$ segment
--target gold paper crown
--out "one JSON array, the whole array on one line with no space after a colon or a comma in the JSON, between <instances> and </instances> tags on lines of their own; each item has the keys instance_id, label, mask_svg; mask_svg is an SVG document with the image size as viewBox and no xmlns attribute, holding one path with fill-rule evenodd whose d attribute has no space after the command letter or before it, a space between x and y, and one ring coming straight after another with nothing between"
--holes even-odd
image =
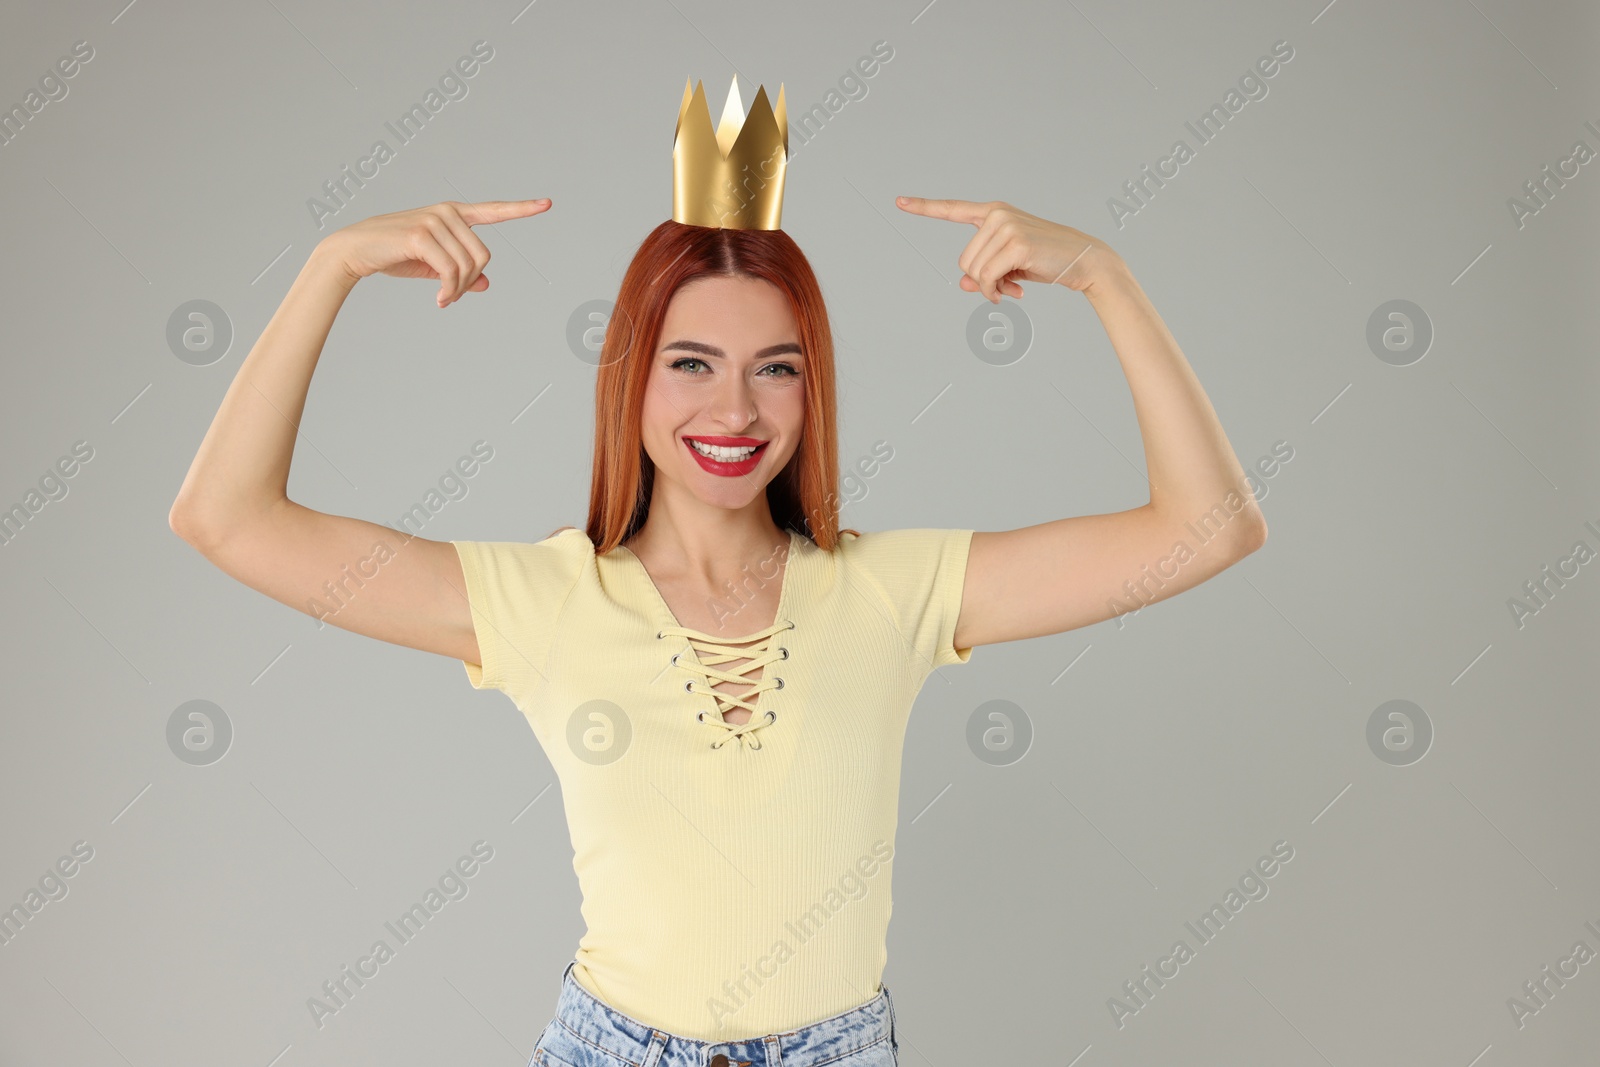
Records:
<instances>
[{"instance_id":1,"label":"gold paper crown","mask_svg":"<svg viewBox=\"0 0 1600 1067\"><path fill-rule=\"evenodd\" d=\"M717 228L779 230L788 149L785 93L781 84L775 110L769 103L764 87L760 87L748 114L744 114L735 75L719 125L714 132L702 83L686 83L676 129L673 156L674 166L673 219L679 223Z\"/></svg>"}]
</instances>

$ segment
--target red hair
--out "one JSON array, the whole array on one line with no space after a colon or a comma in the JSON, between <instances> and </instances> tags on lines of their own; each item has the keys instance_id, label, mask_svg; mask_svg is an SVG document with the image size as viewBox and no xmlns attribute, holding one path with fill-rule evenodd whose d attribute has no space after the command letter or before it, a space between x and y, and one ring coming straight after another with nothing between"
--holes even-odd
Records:
<instances>
[{"instance_id":1,"label":"red hair","mask_svg":"<svg viewBox=\"0 0 1600 1067\"><path fill-rule=\"evenodd\" d=\"M603 342L595 392L595 446L587 533L599 555L609 551L641 528L649 511L655 468L642 444L641 419L645 393L668 304L681 285L704 276L746 277L768 281L786 295L796 322L805 362L803 432L796 453L765 489L773 520L780 528L800 532L826 551L833 548L839 539L835 372L832 338L822 293L808 261L793 239L781 230L710 228L666 220L645 237L626 270Z\"/></svg>"}]
</instances>

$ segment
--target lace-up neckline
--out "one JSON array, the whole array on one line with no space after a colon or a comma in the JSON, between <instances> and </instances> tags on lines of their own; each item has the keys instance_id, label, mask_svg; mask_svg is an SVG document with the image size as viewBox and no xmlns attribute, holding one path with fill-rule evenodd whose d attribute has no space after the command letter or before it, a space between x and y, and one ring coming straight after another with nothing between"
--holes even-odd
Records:
<instances>
[{"instance_id":1,"label":"lace-up neckline","mask_svg":"<svg viewBox=\"0 0 1600 1067\"><path fill-rule=\"evenodd\" d=\"M735 738L757 750L761 747L755 731L776 721L777 712L770 708L757 709L751 701L764 692L784 688L783 678L764 668L769 664L788 659L788 648L775 644L777 635L793 628L793 621L781 619L768 628L732 641L716 638L698 631L678 626L665 627L657 633L661 640L675 635L688 638L694 654L692 658L680 651L672 656L673 665L703 678L704 690L697 690L695 678L686 682L685 691L710 695L717 701L717 717L711 717L703 710L697 714L698 721L722 728L727 733L710 744L715 749ZM737 695L712 688L715 681L745 682L744 676L757 669L762 669L762 677L749 683L754 687ZM751 711L750 717L744 724L726 721L726 713L735 706ZM732 670L721 670L718 665L748 657L748 662ZM740 648L737 643L761 639L761 645Z\"/></svg>"},{"instance_id":2,"label":"lace-up neckline","mask_svg":"<svg viewBox=\"0 0 1600 1067\"><path fill-rule=\"evenodd\" d=\"M620 545L652 593L663 622L656 635L660 641L675 637L688 639L689 647L672 654L670 667L694 675L684 683L684 691L699 696L711 696L715 702L715 715L702 709L696 716L699 722L719 729L723 735L709 742L711 748L720 748L733 739L754 750L762 747L756 732L775 723L778 709L766 707L765 699L759 709L751 702L761 694L784 688L782 676L774 675L769 665L789 659L789 648L778 644L778 635L796 626L786 613L791 586L790 571L799 557L798 542L803 536L790 529L789 546L780 583L780 595L774 623L763 629L737 637L722 637L682 626L639 558L626 545ZM737 695L712 688L716 681L744 683L754 688ZM732 723L722 717L735 706L751 712L746 723ZM749 661L729 671L720 666L746 657ZM743 677L760 668L763 677L754 680Z\"/></svg>"}]
</instances>

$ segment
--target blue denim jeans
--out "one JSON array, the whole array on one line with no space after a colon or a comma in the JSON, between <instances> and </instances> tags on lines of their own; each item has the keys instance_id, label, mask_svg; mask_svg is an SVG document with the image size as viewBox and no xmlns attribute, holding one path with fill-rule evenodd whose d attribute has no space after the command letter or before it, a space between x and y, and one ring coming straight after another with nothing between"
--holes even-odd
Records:
<instances>
[{"instance_id":1,"label":"blue denim jeans","mask_svg":"<svg viewBox=\"0 0 1600 1067\"><path fill-rule=\"evenodd\" d=\"M592 995L571 976L575 963L569 963L564 973L555 1017L541 1033L528 1067L841 1067L898 1067L898 1044L895 1032L893 1004L886 986L869 1002L851 1010L787 1032L729 1042L711 1042L671 1034L645 1024L612 1008Z\"/></svg>"}]
</instances>

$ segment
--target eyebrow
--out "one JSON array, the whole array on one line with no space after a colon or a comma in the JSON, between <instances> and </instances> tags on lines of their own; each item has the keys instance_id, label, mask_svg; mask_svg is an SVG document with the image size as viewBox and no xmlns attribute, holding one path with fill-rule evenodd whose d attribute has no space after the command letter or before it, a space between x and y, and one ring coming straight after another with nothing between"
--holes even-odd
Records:
<instances>
[{"instance_id":1,"label":"eyebrow","mask_svg":"<svg viewBox=\"0 0 1600 1067\"><path fill-rule=\"evenodd\" d=\"M679 340L663 346L661 352L679 349L719 358L726 358L726 353L719 347L702 342L687 340ZM756 352L754 358L761 359L780 354L791 354L804 355L800 345L793 342L787 342L766 347Z\"/></svg>"}]
</instances>

